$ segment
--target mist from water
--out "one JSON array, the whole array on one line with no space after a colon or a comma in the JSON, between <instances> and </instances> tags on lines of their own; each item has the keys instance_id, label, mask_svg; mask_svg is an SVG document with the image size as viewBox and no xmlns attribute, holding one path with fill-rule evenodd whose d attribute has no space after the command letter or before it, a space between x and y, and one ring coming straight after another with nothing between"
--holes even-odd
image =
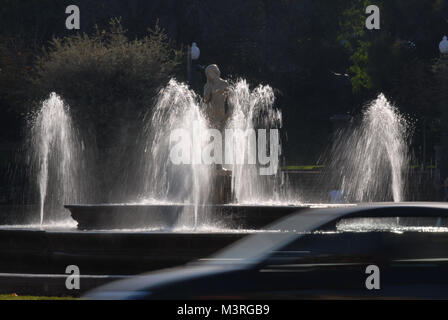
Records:
<instances>
[{"instance_id":1,"label":"mist from water","mask_svg":"<svg viewBox=\"0 0 448 320\"><path fill-rule=\"evenodd\" d=\"M144 202L157 203L195 203L193 214L185 214L181 216L194 221L185 222L197 226L198 206L207 202L212 172L210 166L194 163L176 165L170 160L170 136L174 129L184 129L190 134L188 138L192 141L191 150L191 156L200 155L207 142L206 139L207 121L201 110L201 99L184 84L171 79L167 85L159 91L156 103L153 110L145 117L144 134L144 147L141 166L141 192L139 196Z\"/></svg>"},{"instance_id":2,"label":"mist from water","mask_svg":"<svg viewBox=\"0 0 448 320\"><path fill-rule=\"evenodd\" d=\"M335 188L338 184L347 202L352 202L392 201L399 202L404 200L404 193L409 156L408 145L407 141L409 130L407 122L394 106L388 101L384 95L380 94L375 100L368 104L364 110L360 125L339 132L331 153L331 164L329 169L332 177L329 181Z\"/></svg>"},{"instance_id":3,"label":"mist from water","mask_svg":"<svg viewBox=\"0 0 448 320\"><path fill-rule=\"evenodd\" d=\"M270 160L279 163L281 151L280 135L273 135L275 132L270 129L277 129L278 133L282 125L282 115L280 111L274 107L275 97L273 90L269 85L260 85L251 90L246 80L239 80L231 86L229 98L229 103L232 113L226 125L226 129L233 129L239 133L232 141L233 157L233 165L228 166L232 173L232 189L235 203L244 204L278 203L281 199L281 193L279 188L280 170L278 169L270 175L261 175L260 172L261 165L258 157L254 164L248 160L250 156L257 158L258 154L251 154L251 151L257 150L259 154L259 147L266 148L275 158ZM256 132L258 140L260 140L260 133L257 129L265 129L267 145L263 147L248 134ZM273 150L278 145L278 155L272 154ZM251 143L257 144L256 147L251 147Z\"/></svg>"},{"instance_id":4,"label":"mist from water","mask_svg":"<svg viewBox=\"0 0 448 320\"><path fill-rule=\"evenodd\" d=\"M194 203L194 212L184 213L179 225L191 225L198 226L198 210L207 210L200 205L210 203L215 166L201 163L202 152L210 142L209 125L203 111L206 107L201 97L195 94L187 85L171 79L167 85L159 91L154 108L145 117L141 163L134 169L141 173L138 179L140 183L138 199L139 203ZM244 80L240 80L231 85L229 92L228 104L232 115L228 120L226 129L238 129L244 132L248 129L267 129L268 143L280 143L280 137L275 141L269 141L269 128L281 128L281 113L273 107L275 98L272 88L268 86L259 86L251 90L248 83ZM259 170L260 164L250 165L246 164L238 165L223 164L225 168L233 171L232 180L232 192L236 203L248 203L259 204L263 202L278 202L280 196L277 171L273 175L261 176ZM171 148L173 143L170 139L171 132L177 129L184 129L188 134L191 144L190 164L173 164L170 157ZM249 146L247 139L234 139L232 145L235 155L248 155ZM223 142L223 160L225 148ZM201 213L201 218L208 215ZM189 207L183 210L193 210ZM221 136L225 140L225 133ZM269 146L264 146L269 151Z\"/></svg>"},{"instance_id":5,"label":"mist from water","mask_svg":"<svg viewBox=\"0 0 448 320\"><path fill-rule=\"evenodd\" d=\"M42 102L41 107L33 116L30 125L29 154L30 168L29 176L36 184L39 196L39 219L41 226L47 217L54 220L61 220L69 217L62 206L66 203L78 203L81 199L81 177L83 150L82 144L73 125L69 112L69 108L57 94L53 92L48 99Z\"/></svg>"}]
</instances>

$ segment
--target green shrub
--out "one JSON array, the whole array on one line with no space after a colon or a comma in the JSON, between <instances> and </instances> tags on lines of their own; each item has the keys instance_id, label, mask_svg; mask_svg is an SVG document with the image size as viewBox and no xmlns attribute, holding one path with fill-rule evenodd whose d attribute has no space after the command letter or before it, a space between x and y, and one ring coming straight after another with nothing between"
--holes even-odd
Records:
<instances>
[{"instance_id":1,"label":"green shrub","mask_svg":"<svg viewBox=\"0 0 448 320\"><path fill-rule=\"evenodd\" d=\"M151 105L151 100L160 86L165 85L168 79L175 74L180 61L181 51L173 49L169 40L163 30L157 25L144 38L132 40L128 39L119 19L111 19L109 30L97 30L92 35L80 34L63 38L55 38L50 42L50 46L37 61L35 74L32 80L35 97L39 100L44 99L50 92L54 91L61 95L70 105L73 112L77 119L94 125L97 130L98 138L109 136L110 132L122 131L121 125L137 117L140 113Z\"/></svg>"}]
</instances>

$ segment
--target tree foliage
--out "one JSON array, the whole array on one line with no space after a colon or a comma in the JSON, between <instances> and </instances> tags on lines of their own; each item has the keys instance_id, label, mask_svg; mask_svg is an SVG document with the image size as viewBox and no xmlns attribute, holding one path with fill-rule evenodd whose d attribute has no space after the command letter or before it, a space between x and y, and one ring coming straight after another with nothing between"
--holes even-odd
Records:
<instances>
[{"instance_id":1,"label":"tree foliage","mask_svg":"<svg viewBox=\"0 0 448 320\"><path fill-rule=\"evenodd\" d=\"M153 30L149 30L149 34L141 39L129 40L126 35L126 31L121 25L120 19L111 19L110 30L101 30L97 28L93 34L89 35L85 33L62 38L54 38L50 43L49 49L38 59L32 83L37 97L42 99L50 92L54 91L63 96L78 116L85 120L102 119L106 122L113 121L113 117L136 115L142 107L148 107L157 89L166 83L170 76L174 74L179 63L181 52L172 48L166 34L157 25Z\"/></svg>"}]
</instances>

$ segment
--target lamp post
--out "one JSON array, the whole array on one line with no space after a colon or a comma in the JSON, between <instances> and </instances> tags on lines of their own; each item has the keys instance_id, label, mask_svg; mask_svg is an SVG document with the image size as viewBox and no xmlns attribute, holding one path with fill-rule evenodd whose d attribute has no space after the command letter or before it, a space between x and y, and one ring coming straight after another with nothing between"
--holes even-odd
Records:
<instances>
[{"instance_id":1,"label":"lamp post","mask_svg":"<svg viewBox=\"0 0 448 320\"><path fill-rule=\"evenodd\" d=\"M187 57L187 72L188 82L190 86L190 87L194 88L194 75L193 71L195 67L194 65L196 60L198 60L200 55L200 50L195 42L193 42L191 46L188 46Z\"/></svg>"}]
</instances>

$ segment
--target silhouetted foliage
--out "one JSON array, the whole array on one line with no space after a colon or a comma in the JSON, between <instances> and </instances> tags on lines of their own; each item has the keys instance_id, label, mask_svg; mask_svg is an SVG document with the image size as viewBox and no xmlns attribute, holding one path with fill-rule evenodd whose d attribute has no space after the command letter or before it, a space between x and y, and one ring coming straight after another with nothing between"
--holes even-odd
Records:
<instances>
[{"instance_id":1,"label":"silhouetted foliage","mask_svg":"<svg viewBox=\"0 0 448 320\"><path fill-rule=\"evenodd\" d=\"M172 48L166 35L157 24L154 29L149 31L149 35L133 40L128 39L119 19L111 19L109 30L101 30L97 28L93 34L79 34L62 38L55 38L51 41L48 50L36 61L36 72L32 79L32 84L37 98L42 99L54 91L61 95L71 107L72 111L78 119L96 125L99 144L117 141L116 133L124 133L120 131L133 126L142 111L151 106L153 98L158 88L164 85L175 72L180 60L181 52Z\"/></svg>"}]
</instances>

